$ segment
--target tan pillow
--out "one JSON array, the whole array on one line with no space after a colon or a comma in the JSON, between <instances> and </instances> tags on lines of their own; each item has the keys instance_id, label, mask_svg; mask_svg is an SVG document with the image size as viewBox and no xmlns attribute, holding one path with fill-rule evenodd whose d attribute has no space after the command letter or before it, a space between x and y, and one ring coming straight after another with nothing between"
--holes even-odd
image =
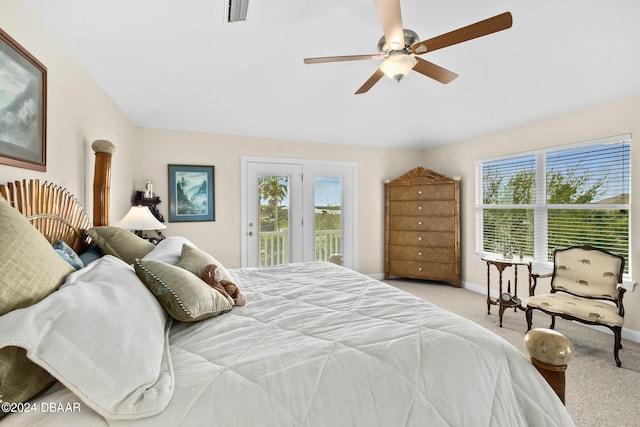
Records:
<instances>
[{"instance_id":1,"label":"tan pillow","mask_svg":"<svg viewBox=\"0 0 640 427\"><path fill-rule=\"evenodd\" d=\"M12 207L4 198L0 196L0 315L35 304L57 289L74 269L57 254L51 245L25 217ZM54 380L47 372L26 358L25 352L14 347L0 348L0 393L3 401L19 403L27 400L50 385ZM4 414L0 412L0 417Z\"/></svg>"},{"instance_id":2,"label":"tan pillow","mask_svg":"<svg viewBox=\"0 0 640 427\"><path fill-rule=\"evenodd\" d=\"M184 244L182 248L182 254L177 266L187 270L201 278L204 267L209 264L216 264L223 274L223 279L233 281L229 273L224 266L220 262L210 255L203 251L190 245Z\"/></svg>"},{"instance_id":3,"label":"tan pillow","mask_svg":"<svg viewBox=\"0 0 640 427\"><path fill-rule=\"evenodd\" d=\"M210 287L196 275L182 268L158 261L137 259L134 264L135 272L169 314L176 320L187 322L193 322L212 317L230 310L232 306L222 294Z\"/></svg>"},{"instance_id":4,"label":"tan pillow","mask_svg":"<svg viewBox=\"0 0 640 427\"><path fill-rule=\"evenodd\" d=\"M119 227L111 226L103 226L99 227L93 227L86 232L96 243L104 254L108 254L116 257L129 264L133 264L137 258L142 258L154 249L155 245L129 231Z\"/></svg>"}]
</instances>

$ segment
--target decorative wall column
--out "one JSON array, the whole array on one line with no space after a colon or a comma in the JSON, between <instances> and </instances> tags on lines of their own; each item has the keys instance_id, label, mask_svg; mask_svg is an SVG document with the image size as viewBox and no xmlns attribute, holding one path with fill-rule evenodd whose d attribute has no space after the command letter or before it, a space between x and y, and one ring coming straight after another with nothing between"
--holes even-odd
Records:
<instances>
[{"instance_id":1,"label":"decorative wall column","mask_svg":"<svg viewBox=\"0 0 640 427\"><path fill-rule=\"evenodd\" d=\"M111 162L112 155L115 150L115 145L111 142L107 140L97 140L92 143L92 148L95 153L95 164L93 188L93 226L105 226L109 225L110 188Z\"/></svg>"}]
</instances>

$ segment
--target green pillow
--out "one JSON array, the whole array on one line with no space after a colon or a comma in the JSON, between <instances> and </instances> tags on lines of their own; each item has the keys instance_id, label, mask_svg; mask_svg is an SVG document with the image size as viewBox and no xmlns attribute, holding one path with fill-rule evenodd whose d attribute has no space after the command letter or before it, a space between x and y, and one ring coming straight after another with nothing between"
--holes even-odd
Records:
<instances>
[{"instance_id":1,"label":"green pillow","mask_svg":"<svg viewBox=\"0 0 640 427\"><path fill-rule=\"evenodd\" d=\"M104 254L108 254L116 257L129 264L133 264L137 258L142 258L154 249L155 245L129 231L119 227L111 226L101 226L89 229L87 233L96 243Z\"/></svg>"},{"instance_id":2,"label":"green pillow","mask_svg":"<svg viewBox=\"0 0 640 427\"><path fill-rule=\"evenodd\" d=\"M50 387L57 380L45 370L27 358L26 352L23 348L15 347L5 347L0 350L0 397L0 401L15 403L21 403L26 401ZM7 413L3 410L0 410L0 420Z\"/></svg>"},{"instance_id":3,"label":"green pillow","mask_svg":"<svg viewBox=\"0 0 640 427\"><path fill-rule=\"evenodd\" d=\"M57 289L74 269L58 255L46 238L0 195L0 316L13 310L30 306L43 299ZM13 347L0 348L0 393L3 401L18 403L25 401L49 386L54 380L47 372L26 358L25 352ZM0 417L5 414L0 411Z\"/></svg>"},{"instance_id":4,"label":"green pillow","mask_svg":"<svg viewBox=\"0 0 640 427\"><path fill-rule=\"evenodd\" d=\"M182 268L158 261L136 259L134 266L136 273L146 286L170 315L177 320L187 322L193 322L212 317L230 310L232 306L222 294L209 286L202 280L192 273Z\"/></svg>"},{"instance_id":5,"label":"green pillow","mask_svg":"<svg viewBox=\"0 0 640 427\"><path fill-rule=\"evenodd\" d=\"M216 264L223 274L223 279L233 281L229 273L221 263L213 257L205 252L190 245L184 244L182 248L182 254L177 266L187 270L201 278L204 267L209 264Z\"/></svg>"}]
</instances>

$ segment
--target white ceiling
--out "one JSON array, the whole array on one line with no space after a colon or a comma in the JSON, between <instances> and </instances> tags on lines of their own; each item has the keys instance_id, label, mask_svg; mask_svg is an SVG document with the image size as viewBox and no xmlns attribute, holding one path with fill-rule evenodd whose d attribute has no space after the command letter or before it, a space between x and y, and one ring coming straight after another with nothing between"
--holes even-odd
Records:
<instances>
[{"instance_id":1,"label":"white ceiling","mask_svg":"<svg viewBox=\"0 0 640 427\"><path fill-rule=\"evenodd\" d=\"M513 16L513 28L430 53L422 57L461 75L446 86L413 72L398 84L385 77L366 94L353 95L380 64L376 60L308 65L302 64L305 57L377 53L377 43L382 34L374 0L250 0L246 23L225 23L225 0L56 0L26 0L135 124L141 126L295 140L388 147L421 148L446 144L622 98L640 95L640 0L402 0L403 27L417 31L421 41L510 10Z\"/></svg>"}]
</instances>

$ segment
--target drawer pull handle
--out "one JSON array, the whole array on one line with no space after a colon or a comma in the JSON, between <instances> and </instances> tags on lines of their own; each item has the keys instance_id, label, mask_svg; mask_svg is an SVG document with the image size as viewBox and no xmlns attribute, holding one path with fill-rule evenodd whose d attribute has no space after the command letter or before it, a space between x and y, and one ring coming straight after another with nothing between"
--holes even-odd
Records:
<instances>
[{"instance_id":1,"label":"drawer pull handle","mask_svg":"<svg viewBox=\"0 0 640 427\"><path fill-rule=\"evenodd\" d=\"M423 252L418 252L418 255L421 256L423 255Z\"/></svg>"},{"instance_id":2,"label":"drawer pull handle","mask_svg":"<svg viewBox=\"0 0 640 427\"><path fill-rule=\"evenodd\" d=\"M418 225L422 225L423 223L424 222L420 221L419 220Z\"/></svg>"},{"instance_id":3,"label":"drawer pull handle","mask_svg":"<svg viewBox=\"0 0 640 427\"><path fill-rule=\"evenodd\" d=\"M420 240L421 242L422 238L421 236L417 238L419 239L417 240Z\"/></svg>"},{"instance_id":4,"label":"drawer pull handle","mask_svg":"<svg viewBox=\"0 0 640 427\"><path fill-rule=\"evenodd\" d=\"M418 267L418 271L422 271L422 267Z\"/></svg>"},{"instance_id":5,"label":"drawer pull handle","mask_svg":"<svg viewBox=\"0 0 640 427\"><path fill-rule=\"evenodd\" d=\"M422 210L422 206L420 206L419 205L418 210Z\"/></svg>"},{"instance_id":6,"label":"drawer pull handle","mask_svg":"<svg viewBox=\"0 0 640 427\"><path fill-rule=\"evenodd\" d=\"M419 190L418 193L419 194L421 195L423 192L422 190Z\"/></svg>"}]
</instances>

